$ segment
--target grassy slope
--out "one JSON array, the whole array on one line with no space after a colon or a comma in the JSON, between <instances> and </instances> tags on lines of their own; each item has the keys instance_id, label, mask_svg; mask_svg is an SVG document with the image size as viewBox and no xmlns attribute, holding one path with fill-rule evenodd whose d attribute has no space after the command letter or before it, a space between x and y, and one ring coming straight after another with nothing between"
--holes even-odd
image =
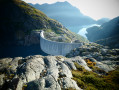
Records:
<instances>
[{"instance_id":1,"label":"grassy slope","mask_svg":"<svg viewBox=\"0 0 119 90\"><path fill-rule=\"evenodd\" d=\"M78 70L72 70L73 78L77 83L79 87L80 87L85 90L118 90L119 86L118 87L119 81L118 83L119 77L118 78L119 73L119 69L117 68L116 70L108 72L107 75L99 75L96 73L92 71L88 71L86 70L81 66L76 63L74 63L76 67ZM97 68L98 67L92 66L94 70L98 71L102 71Z\"/></svg>"},{"instance_id":2,"label":"grassy slope","mask_svg":"<svg viewBox=\"0 0 119 90\"><path fill-rule=\"evenodd\" d=\"M0 40L2 43L9 42L10 44L15 41L22 40L24 40L25 36L29 34L30 34L31 31L36 30L45 30L46 32L50 30L50 32L54 32L59 35L64 34L62 35L66 35L66 39L67 37L69 41L73 38L77 38L81 41L83 41L81 42L88 41L84 39L84 38L78 35L78 37L74 34L68 30L61 24L55 20L51 19L48 17L42 12L34 8L28 4L20 0L4 0L0 1L0 9L2 12L1 16L0 17L0 22L1 20L0 27ZM6 38L6 36L9 36L9 38ZM5 28L6 27L8 28Z\"/></svg>"}]
</instances>

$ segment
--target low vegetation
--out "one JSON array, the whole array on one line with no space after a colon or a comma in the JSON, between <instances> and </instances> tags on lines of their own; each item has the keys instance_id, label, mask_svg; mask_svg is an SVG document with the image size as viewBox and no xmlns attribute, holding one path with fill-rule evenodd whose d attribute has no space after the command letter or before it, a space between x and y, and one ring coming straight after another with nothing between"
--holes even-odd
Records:
<instances>
[{"instance_id":1,"label":"low vegetation","mask_svg":"<svg viewBox=\"0 0 119 90\"><path fill-rule=\"evenodd\" d=\"M107 75L99 75L96 73L92 71L88 71L86 70L81 66L76 63L74 63L77 69L78 70L72 70L73 78L73 80L75 80L80 88L84 89L85 90L118 90L119 88L119 76L118 78L119 74L119 70L117 69L108 73Z\"/></svg>"}]
</instances>

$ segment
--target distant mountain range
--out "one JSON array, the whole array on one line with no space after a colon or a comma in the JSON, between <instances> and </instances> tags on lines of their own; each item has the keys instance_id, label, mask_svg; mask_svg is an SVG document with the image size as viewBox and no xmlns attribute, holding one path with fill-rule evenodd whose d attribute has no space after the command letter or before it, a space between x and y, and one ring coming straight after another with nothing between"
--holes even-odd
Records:
<instances>
[{"instance_id":1,"label":"distant mountain range","mask_svg":"<svg viewBox=\"0 0 119 90\"><path fill-rule=\"evenodd\" d=\"M99 27L95 26L87 29L88 34L87 32L86 36L88 37L89 41L93 42L97 42L97 43L109 46L115 48L119 48L119 16L111 20L110 21L103 24Z\"/></svg>"},{"instance_id":2,"label":"distant mountain range","mask_svg":"<svg viewBox=\"0 0 119 90\"><path fill-rule=\"evenodd\" d=\"M72 31L73 32L74 32L78 33L79 29L84 25L86 25L95 24L96 22L96 21L88 16L83 15L78 8L77 8L73 6L67 2L57 2L53 4L43 4L41 5L37 4L33 4L29 3L30 5L40 10L45 13L45 14L51 18L55 19L60 22L66 27Z\"/></svg>"},{"instance_id":3,"label":"distant mountain range","mask_svg":"<svg viewBox=\"0 0 119 90\"><path fill-rule=\"evenodd\" d=\"M109 21L111 19L107 18L102 18L98 20L97 19L97 24L102 25L104 23Z\"/></svg>"},{"instance_id":4,"label":"distant mountain range","mask_svg":"<svg viewBox=\"0 0 119 90\"><path fill-rule=\"evenodd\" d=\"M57 2L53 4L43 4L41 5L37 4L33 4L29 3L29 4L37 9L41 10L43 12L49 17L54 19L60 22L66 27L73 32L78 33L79 29L80 29L83 27L81 26L95 24L100 24L100 25L110 20L107 18L103 18L97 21L88 16L84 15L82 12L81 13L79 9L73 6L69 3L66 1L64 2Z\"/></svg>"}]
</instances>

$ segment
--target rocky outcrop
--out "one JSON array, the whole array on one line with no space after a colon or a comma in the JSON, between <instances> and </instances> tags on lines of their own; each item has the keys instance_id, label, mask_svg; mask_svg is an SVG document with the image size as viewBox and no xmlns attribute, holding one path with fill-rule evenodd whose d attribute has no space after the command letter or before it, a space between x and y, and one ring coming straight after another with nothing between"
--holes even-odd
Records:
<instances>
[{"instance_id":1,"label":"rocky outcrop","mask_svg":"<svg viewBox=\"0 0 119 90\"><path fill-rule=\"evenodd\" d=\"M108 72L114 70L117 65L118 67L119 63L118 59L119 55L119 50L117 49L111 49L95 44L92 43L91 45L85 45L80 48L74 50L67 55L67 57L71 57L72 58L67 58L63 56L42 56L40 55L28 56L24 58L22 57L8 58L4 58L0 59L0 89L3 90L11 89L14 90L68 90L72 89L81 90L82 86L80 89L80 79L82 80L83 80L82 76L86 76L85 75L89 76L93 74L98 75L98 76L108 74ZM80 75L80 74L82 75L81 77ZM79 78L79 79L75 79L78 78Z\"/></svg>"},{"instance_id":2,"label":"rocky outcrop","mask_svg":"<svg viewBox=\"0 0 119 90\"><path fill-rule=\"evenodd\" d=\"M80 56L84 58L84 59L88 59L93 62L95 62L97 67L107 72L113 70L114 70L115 66L119 65L119 49L111 49L105 46L100 45L95 43L89 43L91 44L84 45L71 51L70 53L65 56L67 57L71 57Z\"/></svg>"},{"instance_id":3,"label":"rocky outcrop","mask_svg":"<svg viewBox=\"0 0 119 90\"><path fill-rule=\"evenodd\" d=\"M37 45L41 44L40 43L40 41L39 34L40 36L40 31L32 31L31 34L25 36L24 42L24 46Z\"/></svg>"},{"instance_id":4,"label":"rocky outcrop","mask_svg":"<svg viewBox=\"0 0 119 90\"><path fill-rule=\"evenodd\" d=\"M75 67L73 63L71 62L74 62L79 63L77 64L83 66L86 70L91 71L91 69L89 68L84 60L85 59L80 58L82 57L77 56L77 57L67 59L64 61L71 69L75 70Z\"/></svg>"},{"instance_id":5,"label":"rocky outcrop","mask_svg":"<svg viewBox=\"0 0 119 90\"><path fill-rule=\"evenodd\" d=\"M74 64L74 62L76 62L80 65L84 66L87 70L91 71L91 69L89 69L85 61L80 57L70 58L66 58L62 56L46 56L37 55L33 56L29 56L25 58L20 57L12 58L6 58L0 59L0 82L0 89L5 89L3 90L10 89L23 90L21 89L30 90L58 90L72 88L78 90L80 90L80 86L79 88L76 83L72 78L72 75L71 70L77 70Z\"/></svg>"}]
</instances>

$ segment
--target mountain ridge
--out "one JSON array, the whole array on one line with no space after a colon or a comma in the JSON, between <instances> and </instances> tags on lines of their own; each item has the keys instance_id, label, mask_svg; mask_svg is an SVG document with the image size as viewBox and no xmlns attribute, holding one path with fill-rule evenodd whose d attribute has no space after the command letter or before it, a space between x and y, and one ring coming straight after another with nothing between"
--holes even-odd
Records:
<instances>
[{"instance_id":1,"label":"mountain ridge","mask_svg":"<svg viewBox=\"0 0 119 90\"><path fill-rule=\"evenodd\" d=\"M4 43L4 38L3 40L2 35L5 39L5 36L4 34L8 33L5 31L8 30L9 37L10 36L11 36L11 39L16 39L14 38L15 36L13 36L17 34L18 34L18 38L16 35L17 40L18 39L22 39L20 38L24 39L24 38L23 32L26 35L32 31L33 30L37 30L46 29L47 32L47 29L52 29L50 30L58 34L62 34L66 33L66 36L69 37L71 37L69 36L74 34L72 33L67 29L60 23L55 20L51 19L45 15L45 14L29 5L22 1L18 0L9 0L11 1L5 0L7 1L10 3L3 3L7 6L4 7L3 5L1 6L2 10L3 13L2 13L0 18L1 22L1 32L4 32L2 33L1 34L1 39L2 41L2 38ZM19 34L23 34L22 35L23 37L19 36ZM5 26L8 27L10 28L5 28ZM12 33L9 32L12 32L13 35L11 35L10 34ZM7 9L7 8L8 8L8 12ZM11 8L9 8L7 7L9 7ZM13 2L15 3L12 3ZM16 32L17 31L19 32ZM6 39L7 41L7 38Z\"/></svg>"},{"instance_id":2,"label":"mountain ridge","mask_svg":"<svg viewBox=\"0 0 119 90\"><path fill-rule=\"evenodd\" d=\"M95 26L95 27L88 28L87 31L88 33L86 35L90 41L100 43L98 44L108 45L106 46L111 46L113 48L119 48L118 37L119 39L119 16L117 17L116 17L113 19L103 24L99 27Z\"/></svg>"},{"instance_id":3,"label":"mountain ridge","mask_svg":"<svg viewBox=\"0 0 119 90\"><path fill-rule=\"evenodd\" d=\"M102 25L102 24L107 22L111 20L108 18L102 18L98 20L97 19L97 24Z\"/></svg>"},{"instance_id":4,"label":"mountain ridge","mask_svg":"<svg viewBox=\"0 0 119 90\"><path fill-rule=\"evenodd\" d=\"M66 27L72 31L76 33L77 33L82 25L87 25L96 23L97 22L88 16L82 14L79 9L71 5L70 3L66 2L55 2L57 3L49 4L43 4L41 5L37 4L33 4L29 3L29 4L38 9L42 11L51 18L58 20L60 22ZM76 27L78 28L75 28Z\"/></svg>"}]
</instances>

